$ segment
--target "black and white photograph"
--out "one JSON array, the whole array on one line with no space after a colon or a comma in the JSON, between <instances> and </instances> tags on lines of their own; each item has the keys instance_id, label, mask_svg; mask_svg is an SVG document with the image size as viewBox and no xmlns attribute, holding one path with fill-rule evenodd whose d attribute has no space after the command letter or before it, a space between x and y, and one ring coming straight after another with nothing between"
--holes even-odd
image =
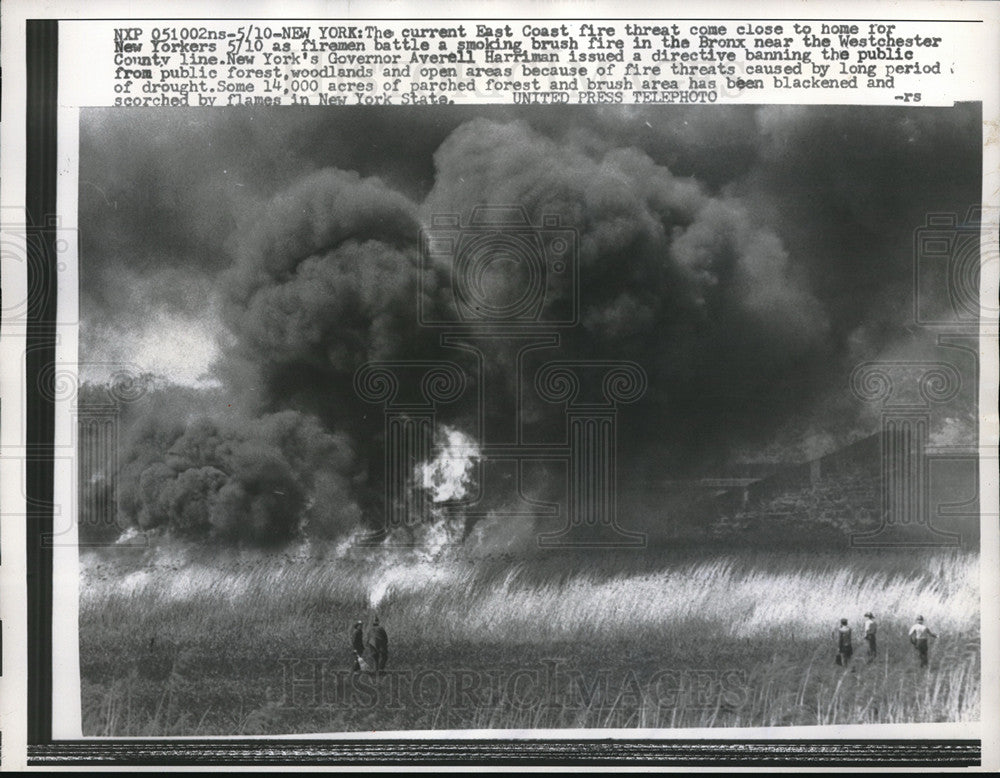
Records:
<instances>
[{"instance_id":1,"label":"black and white photograph","mask_svg":"<svg viewBox=\"0 0 1000 778\"><path fill-rule=\"evenodd\" d=\"M263 736L424 731L681 730L869 725L978 723L981 719L980 419L979 394L981 317L980 278L983 210L983 104L963 101L947 107L854 105L374 106L188 109L90 107L79 110L79 345L77 511L80 724L85 737Z\"/></svg>"},{"instance_id":2,"label":"black and white photograph","mask_svg":"<svg viewBox=\"0 0 1000 778\"><path fill-rule=\"evenodd\" d=\"M1000 8L985 2L648 3L530 6L521 2L386 4L180 0L166 8L140 0L9 0L3 4L0 244L0 770L191 769L731 769L992 770L1000 763L1000 496L999 487Z\"/></svg>"}]
</instances>

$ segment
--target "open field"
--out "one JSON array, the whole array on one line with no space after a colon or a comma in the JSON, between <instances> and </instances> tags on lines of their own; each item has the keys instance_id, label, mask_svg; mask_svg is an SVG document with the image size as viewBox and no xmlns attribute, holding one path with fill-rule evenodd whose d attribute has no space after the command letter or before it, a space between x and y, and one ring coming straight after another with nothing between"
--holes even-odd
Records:
<instances>
[{"instance_id":1,"label":"open field","mask_svg":"<svg viewBox=\"0 0 1000 778\"><path fill-rule=\"evenodd\" d=\"M142 553L115 549L84 557L80 612L83 721L85 735L248 734L446 728L763 726L977 720L980 684L978 554L927 551L814 553L729 551L615 552L548 555L524 560L443 558L432 561L413 556L233 556L223 561L160 554L154 564ZM389 672L378 678L350 673L349 626L357 618L368 624L376 611L390 634ZM918 612L940 637L932 643L930 668L920 670L905 633ZM855 630L855 659L848 671L835 665L832 631L843 615ZM879 619L879 657L868 664L860 626L866 609Z\"/></svg>"}]
</instances>

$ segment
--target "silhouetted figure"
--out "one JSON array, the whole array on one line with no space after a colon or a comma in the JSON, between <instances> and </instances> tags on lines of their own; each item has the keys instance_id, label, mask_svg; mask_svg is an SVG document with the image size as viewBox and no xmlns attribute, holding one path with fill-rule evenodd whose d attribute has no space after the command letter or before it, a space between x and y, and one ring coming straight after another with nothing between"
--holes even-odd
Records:
<instances>
[{"instance_id":1,"label":"silhouetted figure","mask_svg":"<svg viewBox=\"0 0 1000 778\"><path fill-rule=\"evenodd\" d=\"M911 628L909 632L909 638L911 642L918 654L920 667L924 667L928 666L929 637L938 637L925 625L923 615L917 617L916 622Z\"/></svg>"},{"instance_id":2,"label":"silhouetted figure","mask_svg":"<svg viewBox=\"0 0 1000 778\"><path fill-rule=\"evenodd\" d=\"M376 670L380 671L384 669L386 665L388 657L388 639L386 631L380 624L378 617L375 617L368 636L368 645L372 650Z\"/></svg>"},{"instance_id":3,"label":"silhouetted figure","mask_svg":"<svg viewBox=\"0 0 1000 778\"><path fill-rule=\"evenodd\" d=\"M351 644L355 657L353 667L353 672L358 672L362 670L361 661L365 648L362 625L361 620L354 623L351 635Z\"/></svg>"},{"instance_id":4,"label":"silhouetted figure","mask_svg":"<svg viewBox=\"0 0 1000 778\"><path fill-rule=\"evenodd\" d=\"M874 661L877 655L877 645L876 640L877 624L872 613L868 612L863 616L865 617L864 628L864 638L868 646L868 662Z\"/></svg>"},{"instance_id":5,"label":"silhouetted figure","mask_svg":"<svg viewBox=\"0 0 1000 778\"><path fill-rule=\"evenodd\" d=\"M835 636L838 642L838 652L836 660L836 664L847 667L853 654L852 633L846 618L842 618L839 628L835 632Z\"/></svg>"}]
</instances>

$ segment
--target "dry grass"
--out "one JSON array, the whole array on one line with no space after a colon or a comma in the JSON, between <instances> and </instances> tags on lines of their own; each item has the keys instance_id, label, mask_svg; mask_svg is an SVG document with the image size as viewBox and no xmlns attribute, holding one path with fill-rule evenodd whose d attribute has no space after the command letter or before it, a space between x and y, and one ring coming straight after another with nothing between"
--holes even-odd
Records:
<instances>
[{"instance_id":1,"label":"dry grass","mask_svg":"<svg viewBox=\"0 0 1000 778\"><path fill-rule=\"evenodd\" d=\"M450 558L433 561L400 554L382 557L280 556L198 562L186 559L87 560L81 605L81 645L85 734L224 734L436 728L763 726L977 720L979 713L978 556L970 553L919 552L815 554L731 553L705 561L683 554L622 553L547 556L521 561ZM366 698L332 694L333 683L349 666L347 627L356 618L369 618L375 608L391 634L390 666L404 683L429 670L501 680L493 691L455 697L454 688L425 704L393 700L385 676ZM503 683L524 668L541 673L557 666L556 679L533 704L517 704ZM904 634L918 612L941 637L933 646L931 668L921 671ZM832 629L842 616L850 619L857 633L853 669L835 667ZM861 659L860 621L865 610L874 610L880 621L880 657L871 665ZM314 693L317 666L326 685L318 699ZM289 673L315 682L290 686Z\"/></svg>"}]
</instances>

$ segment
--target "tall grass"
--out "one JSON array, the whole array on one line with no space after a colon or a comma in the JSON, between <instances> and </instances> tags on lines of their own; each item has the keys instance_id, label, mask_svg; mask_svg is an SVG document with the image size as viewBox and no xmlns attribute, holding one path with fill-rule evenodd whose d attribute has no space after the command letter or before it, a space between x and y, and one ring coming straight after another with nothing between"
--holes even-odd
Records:
<instances>
[{"instance_id":1,"label":"tall grass","mask_svg":"<svg viewBox=\"0 0 1000 778\"><path fill-rule=\"evenodd\" d=\"M979 716L978 556L970 553L795 554L733 553L702 561L687 555L584 554L534 558L520 562L451 558L433 561L403 556L381 558L260 557L220 564L177 559L158 564L87 559L81 597L81 666L86 734L224 734L440 727L457 728L750 726L972 720ZM411 673L430 668L506 673L551 662L585 680L601 678L589 699L576 699L564 673L558 704L520 706L500 697L463 707L450 697L437 706L369 705L363 710L288 700L288 661L325 659L331 671L349 667L348 624L376 612L389 629L391 669ZM667 700L646 693L643 684L663 669L737 674L739 690L695 702L690 694ZM905 632L919 612L938 635L929 670L918 669ZM857 629L858 658L848 670L835 666L832 630L843 616ZM870 609L880 618L880 656L871 665L861 658L860 615Z\"/></svg>"}]
</instances>

